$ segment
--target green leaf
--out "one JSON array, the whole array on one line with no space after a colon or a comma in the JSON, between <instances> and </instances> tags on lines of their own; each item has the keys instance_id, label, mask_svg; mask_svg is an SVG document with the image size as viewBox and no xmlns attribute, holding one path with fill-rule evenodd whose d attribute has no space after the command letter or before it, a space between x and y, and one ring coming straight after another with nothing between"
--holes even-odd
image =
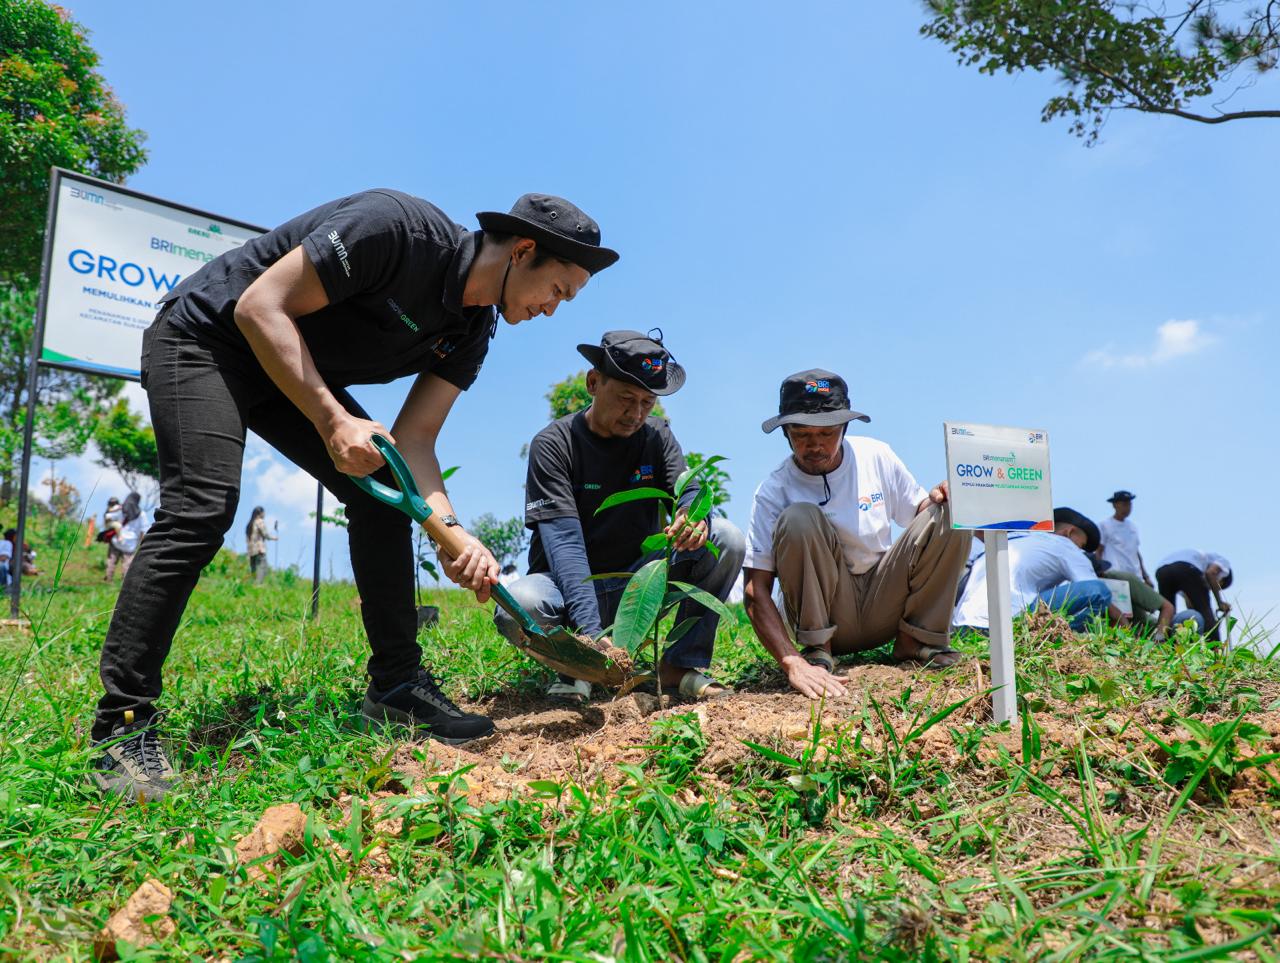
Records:
<instances>
[{"instance_id":1,"label":"green leaf","mask_svg":"<svg viewBox=\"0 0 1280 963\"><path fill-rule=\"evenodd\" d=\"M453 466L442 471L441 476L442 481L446 481L459 470L461 466Z\"/></svg>"},{"instance_id":2,"label":"green leaf","mask_svg":"<svg viewBox=\"0 0 1280 963\"><path fill-rule=\"evenodd\" d=\"M690 524L696 524L706 519L714 506L714 493L710 487L703 487L695 497L688 511L687 519Z\"/></svg>"},{"instance_id":3,"label":"green leaf","mask_svg":"<svg viewBox=\"0 0 1280 963\"><path fill-rule=\"evenodd\" d=\"M700 617L690 617L683 620L671 629L666 640L668 644L672 644L678 641L700 621Z\"/></svg>"},{"instance_id":4,"label":"green leaf","mask_svg":"<svg viewBox=\"0 0 1280 963\"><path fill-rule=\"evenodd\" d=\"M613 630L613 643L633 653L652 633L667 589L668 562L666 558L658 558L646 564L631 577L620 600Z\"/></svg>"},{"instance_id":5,"label":"green leaf","mask_svg":"<svg viewBox=\"0 0 1280 963\"><path fill-rule=\"evenodd\" d=\"M672 580L669 584L679 589L684 597L690 598L724 618L733 621L735 617L723 602L704 590L683 582Z\"/></svg>"},{"instance_id":6,"label":"green leaf","mask_svg":"<svg viewBox=\"0 0 1280 963\"><path fill-rule=\"evenodd\" d=\"M671 541L670 537L663 532L658 532L647 537L642 543L642 552L646 554L657 551L667 552L669 550Z\"/></svg>"},{"instance_id":7,"label":"green leaf","mask_svg":"<svg viewBox=\"0 0 1280 963\"><path fill-rule=\"evenodd\" d=\"M724 456L715 455L707 459L696 469L688 468L678 476L674 489L674 496L678 499L688 485L694 478L702 476L712 467L719 462L726 460Z\"/></svg>"},{"instance_id":8,"label":"green leaf","mask_svg":"<svg viewBox=\"0 0 1280 963\"><path fill-rule=\"evenodd\" d=\"M618 505L634 501L650 499L661 499L672 501L672 496L660 489L652 487L642 487L612 494L606 498L593 514L599 514L600 512Z\"/></svg>"},{"instance_id":9,"label":"green leaf","mask_svg":"<svg viewBox=\"0 0 1280 963\"><path fill-rule=\"evenodd\" d=\"M754 742L744 740L743 744L766 758L790 768L798 769L801 768L801 763L796 759Z\"/></svg>"}]
</instances>

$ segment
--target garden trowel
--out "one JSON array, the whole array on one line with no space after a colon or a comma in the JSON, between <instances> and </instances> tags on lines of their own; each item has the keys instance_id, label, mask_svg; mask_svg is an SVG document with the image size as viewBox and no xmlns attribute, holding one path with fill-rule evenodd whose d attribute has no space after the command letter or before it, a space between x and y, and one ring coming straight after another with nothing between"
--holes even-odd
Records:
<instances>
[{"instance_id":1,"label":"garden trowel","mask_svg":"<svg viewBox=\"0 0 1280 963\"><path fill-rule=\"evenodd\" d=\"M522 631L523 645L518 647L536 661L552 669L589 682L615 688L623 685L629 673L617 660L562 627L542 628L502 585L494 584L490 590L495 602L517 621ZM385 459L398 486L396 490L368 477L349 476L365 492L404 513L422 525L434 541L456 558L466 545L454 528L445 525L426 503L418 490L411 471L394 445L382 435L372 435L372 442Z\"/></svg>"}]
</instances>

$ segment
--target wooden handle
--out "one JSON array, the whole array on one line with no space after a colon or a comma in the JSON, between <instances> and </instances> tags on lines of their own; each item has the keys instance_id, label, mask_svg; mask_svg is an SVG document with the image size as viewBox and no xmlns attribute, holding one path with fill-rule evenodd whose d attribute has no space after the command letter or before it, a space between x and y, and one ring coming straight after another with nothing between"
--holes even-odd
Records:
<instances>
[{"instance_id":1,"label":"wooden handle","mask_svg":"<svg viewBox=\"0 0 1280 963\"><path fill-rule=\"evenodd\" d=\"M467 544L462 535L463 529L459 526L446 526L438 513L433 512L422 524L429 536L449 554L455 558L461 555Z\"/></svg>"}]
</instances>

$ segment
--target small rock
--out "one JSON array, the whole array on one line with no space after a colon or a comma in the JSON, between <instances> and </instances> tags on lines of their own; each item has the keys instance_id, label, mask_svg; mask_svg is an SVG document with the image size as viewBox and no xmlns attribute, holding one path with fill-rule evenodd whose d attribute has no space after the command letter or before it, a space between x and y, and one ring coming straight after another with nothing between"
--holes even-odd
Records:
<instances>
[{"instance_id":1,"label":"small rock","mask_svg":"<svg viewBox=\"0 0 1280 963\"><path fill-rule=\"evenodd\" d=\"M234 848L240 864L252 863L283 850L295 855L302 853L306 818L299 805L294 802L268 808L252 831L238 842ZM256 866L251 868L250 875L255 878L261 875L261 870Z\"/></svg>"},{"instance_id":2,"label":"small rock","mask_svg":"<svg viewBox=\"0 0 1280 963\"><path fill-rule=\"evenodd\" d=\"M167 914L172 902L172 892L157 880L148 879L131 895L124 907L113 914L95 939L94 954L97 960L106 961L118 959L116 941L123 941L137 947L153 944L172 935L177 928ZM145 922L146 917L161 917L150 924Z\"/></svg>"}]
</instances>

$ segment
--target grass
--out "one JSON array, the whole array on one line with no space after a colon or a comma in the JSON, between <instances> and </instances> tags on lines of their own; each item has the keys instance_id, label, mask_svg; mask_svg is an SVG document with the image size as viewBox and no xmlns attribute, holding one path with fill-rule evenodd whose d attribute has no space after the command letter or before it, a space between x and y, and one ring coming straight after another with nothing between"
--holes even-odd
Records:
<instances>
[{"instance_id":1,"label":"grass","mask_svg":"<svg viewBox=\"0 0 1280 963\"><path fill-rule=\"evenodd\" d=\"M175 936L151 948L120 947L126 959L376 960L484 957L526 960L891 960L1280 959L1280 794L1273 754L1280 749L1280 667L1247 651L1219 654L1186 634L1161 646L1103 627L1076 638L1051 616L1019 621L1018 670L1024 710L1017 730L992 724L986 678L974 660L944 674L890 667L876 654L854 662L850 698L816 708L789 694L741 618L720 631L716 671L743 691L729 700L642 717L551 709L537 697L547 674L500 641L483 610L453 592L432 593L443 619L422 641L453 694L498 716L504 734L491 744L460 753L362 733L356 725L366 651L353 587L326 584L319 621L306 620L310 586L283 572L254 587L233 555L221 554L198 586L165 672L170 755L186 775L182 791L163 804L124 808L98 796L84 779L99 646L114 602L95 549L68 548L56 591L42 578L26 600L34 632L0 639L0 958L92 959L92 936L145 878L158 878L174 892ZM233 847L269 805L296 801L309 816L306 846L256 880L236 862ZM957 646L982 656L982 641L965 637Z\"/></svg>"}]
</instances>

